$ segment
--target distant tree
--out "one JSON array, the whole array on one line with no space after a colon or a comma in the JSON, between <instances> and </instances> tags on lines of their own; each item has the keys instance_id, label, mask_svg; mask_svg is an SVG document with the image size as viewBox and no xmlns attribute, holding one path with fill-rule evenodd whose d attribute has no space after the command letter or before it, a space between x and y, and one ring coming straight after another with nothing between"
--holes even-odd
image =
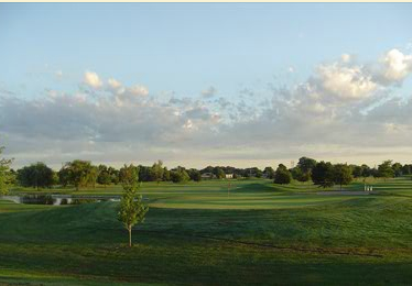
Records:
<instances>
[{"instance_id":1,"label":"distant tree","mask_svg":"<svg viewBox=\"0 0 412 286\"><path fill-rule=\"evenodd\" d=\"M251 172L251 168L244 168L246 169L242 169L241 172L241 176L246 178L250 178L252 176Z\"/></svg>"},{"instance_id":2,"label":"distant tree","mask_svg":"<svg viewBox=\"0 0 412 286\"><path fill-rule=\"evenodd\" d=\"M214 175L219 179L221 179L225 178L226 175L224 171L221 167L215 167L214 171Z\"/></svg>"},{"instance_id":3,"label":"distant tree","mask_svg":"<svg viewBox=\"0 0 412 286\"><path fill-rule=\"evenodd\" d=\"M301 182L306 182L310 180L311 178L311 171L303 172L301 168L302 167L296 166L291 171L291 172L293 179L294 179Z\"/></svg>"},{"instance_id":4,"label":"distant tree","mask_svg":"<svg viewBox=\"0 0 412 286\"><path fill-rule=\"evenodd\" d=\"M251 170L254 177L259 178L261 178L263 175L262 169L261 171L259 168L255 167L254 166Z\"/></svg>"},{"instance_id":5,"label":"distant tree","mask_svg":"<svg viewBox=\"0 0 412 286\"><path fill-rule=\"evenodd\" d=\"M214 173L214 169L216 169L212 166L207 166L206 168L200 171L202 173L200 174L210 173Z\"/></svg>"},{"instance_id":6,"label":"distant tree","mask_svg":"<svg viewBox=\"0 0 412 286\"><path fill-rule=\"evenodd\" d=\"M171 171L171 178L174 183L182 183L187 182L190 178L188 174L184 168L180 166L175 169Z\"/></svg>"},{"instance_id":7,"label":"distant tree","mask_svg":"<svg viewBox=\"0 0 412 286\"><path fill-rule=\"evenodd\" d=\"M160 160L158 160L158 161L154 163L151 169L151 178L152 180L157 182L158 183L163 180L163 173L164 171L163 166L163 162Z\"/></svg>"},{"instance_id":8,"label":"distant tree","mask_svg":"<svg viewBox=\"0 0 412 286\"><path fill-rule=\"evenodd\" d=\"M202 181L201 180L201 173L196 169L190 169L188 173L191 180L192 180L196 182Z\"/></svg>"},{"instance_id":9,"label":"distant tree","mask_svg":"<svg viewBox=\"0 0 412 286\"><path fill-rule=\"evenodd\" d=\"M373 167L375 168L371 168L369 171L370 175L371 176L375 178L379 177L379 173L377 168Z\"/></svg>"},{"instance_id":10,"label":"distant tree","mask_svg":"<svg viewBox=\"0 0 412 286\"><path fill-rule=\"evenodd\" d=\"M311 158L305 157L301 157L296 165L299 166L303 173L307 173L312 171L311 170L315 167L316 163L316 160Z\"/></svg>"},{"instance_id":11,"label":"distant tree","mask_svg":"<svg viewBox=\"0 0 412 286\"><path fill-rule=\"evenodd\" d=\"M69 183L74 185L77 191L82 187L89 186L94 184L97 178L97 168L92 165L90 161L74 160L74 161L66 163L59 172L60 181L63 177L63 180L68 180L61 184L66 185Z\"/></svg>"},{"instance_id":12,"label":"distant tree","mask_svg":"<svg viewBox=\"0 0 412 286\"><path fill-rule=\"evenodd\" d=\"M295 179L301 182L306 182L310 180L311 179L312 171L316 164L316 160L308 157L301 157L298 162L295 168L293 168L292 173L295 173L294 176Z\"/></svg>"},{"instance_id":13,"label":"distant tree","mask_svg":"<svg viewBox=\"0 0 412 286\"><path fill-rule=\"evenodd\" d=\"M377 176L383 178L393 178L395 174L394 170L392 168L392 162L391 160L387 160L382 163L382 164L378 166L378 169Z\"/></svg>"},{"instance_id":14,"label":"distant tree","mask_svg":"<svg viewBox=\"0 0 412 286\"><path fill-rule=\"evenodd\" d=\"M226 166L224 169L225 174L232 174L234 176L236 173L236 168L230 166ZM263 173L262 174L263 176Z\"/></svg>"},{"instance_id":15,"label":"distant tree","mask_svg":"<svg viewBox=\"0 0 412 286\"><path fill-rule=\"evenodd\" d=\"M412 171L411 165L407 164L406 164L402 167L402 171L403 175L411 175Z\"/></svg>"},{"instance_id":16,"label":"distant tree","mask_svg":"<svg viewBox=\"0 0 412 286\"><path fill-rule=\"evenodd\" d=\"M403 166L399 163L394 163L392 166L393 172L394 170L394 175L395 177L399 177L403 175L403 168L402 170Z\"/></svg>"},{"instance_id":17,"label":"distant tree","mask_svg":"<svg viewBox=\"0 0 412 286\"><path fill-rule=\"evenodd\" d=\"M2 195L7 194L10 184L10 175L9 168L11 164L12 161L8 159L2 158L0 156L0 195ZM4 147L0 147L0 155L3 153Z\"/></svg>"},{"instance_id":18,"label":"distant tree","mask_svg":"<svg viewBox=\"0 0 412 286\"><path fill-rule=\"evenodd\" d=\"M149 209L143 204L142 200L142 196L137 196L137 180L132 179L131 181L127 180L123 186L125 191L121 199L120 205L118 211L118 220L123 223L125 228L129 234L129 247L133 246L132 245L132 227L137 224L144 222L145 216ZM122 169L132 173L136 172L136 168L131 165ZM129 185L130 182L133 185Z\"/></svg>"},{"instance_id":19,"label":"distant tree","mask_svg":"<svg viewBox=\"0 0 412 286\"><path fill-rule=\"evenodd\" d=\"M318 163L317 163L313 169L312 170L312 179L314 184L320 186L324 188L329 187L334 185L334 170L333 166L330 162L324 163L326 162L322 161Z\"/></svg>"},{"instance_id":20,"label":"distant tree","mask_svg":"<svg viewBox=\"0 0 412 286\"><path fill-rule=\"evenodd\" d=\"M352 170L352 173L353 177L357 178L362 177L362 166L354 166Z\"/></svg>"},{"instance_id":21,"label":"distant tree","mask_svg":"<svg viewBox=\"0 0 412 286\"><path fill-rule=\"evenodd\" d=\"M116 185L119 184L119 170L112 167L108 167L108 169L107 170L109 174L111 179L111 183Z\"/></svg>"},{"instance_id":22,"label":"distant tree","mask_svg":"<svg viewBox=\"0 0 412 286\"><path fill-rule=\"evenodd\" d=\"M140 167L137 167L132 164L128 165L124 165L120 170L119 173L119 181L122 185L125 190L131 187L136 186L137 186L139 179L139 171Z\"/></svg>"},{"instance_id":23,"label":"distant tree","mask_svg":"<svg viewBox=\"0 0 412 286\"><path fill-rule=\"evenodd\" d=\"M17 170L17 181L20 186L27 187L32 187L33 179L33 172L32 168L26 166L22 168Z\"/></svg>"},{"instance_id":24,"label":"distant tree","mask_svg":"<svg viewBox=\"0 0 412 286\"><path fill-rule=\"evenodd\" d=\"M98 168L99 174L98 172L97 182L102 185L110 185L112 182L112 177L110 173L109 172L109 168L105 165L99 165Z\"/></svg>"},{"instance_id":25,"label":"distant tree","mask_svg":"<svg viewBox=\"0 0 412 286\"><path fill-rule=\"evenodd\" d=\"M338 164L334 166L334 182L342 187L342 185L347 185L351 182L353 178L352 175L352 171L350 167L346 164Z\"/></svg>"},{"instance_id":26,"label":"distant tree","mask_svg":"<svg viewBox=\"0 0 412 286\"><path fill-rule=\"evenodd\" d=\"M298 180L298 178L299 178L303 175L303 171L302 170L299 166L295 166L295 167L291 169L291 174L293 179Z\"/></svg>"},{"instance_id":27,"label":"distant tree","mask_svg":"<svg viewBox=\"0 0 412 286\"><path fill-rule=\"evenodd\" d=\"M153 181L152 174L152 169L151 167L139 165L138 168L139 172L138 177L139 175L139 181L144 182Z\"/></svg>"},{"instance_id":28,"label":"distant tree","mask_svg":"<svg viewBox=\"0 0 412 286\"><path fill-rule=\"evenodd\" d=\"M304 183L310 181L311 179L311 171L309 172L303 173L302 176L299 177L298 180L299 181Z\"/></svg>"},{"instance_id":29,"label":"distant tree","mask_svg":"<svg viewBox=\"0 0 412 286\"><path fill-rule=\"evenodd\" d=\"M362 173L361 176L365 178L368 177L370 177L372 175L371 170L371 169L368 165L364 164L361 165L362 169Z\"/></svg>"},{"instance_id":30,"label":"distant tree","mask_svg":"<svg viewBox=\"0 0 412 286\"><path fill-rule=\"evenodd\" d=\"M29 165L31 166L26 166L22 168L17 171L17 180L20 185L26 187L40 188L51 187L54 182L54 171L42 162L37 163Z\"/></svg>"},{"instance_id":31,"label":"distant tree","mask_svg":"<svg viewBox=\"0 0 412 286\"><path fill-rule=\"evenodd\" d=\"M17 172L13 169L9 169L8 175L9 173L8 180L10 185L12 185L12 186L17 184Z\"/></svg>"},{"instance_id":32,"label":"distant tree","mask_svg":"<svg viewBox=\"0 0 412 286\"><path fill-rule=\"evenodd\" d=\"M91 166L88 174L87 181L87 186L95 188L99 173L98 167L96 166Z\"/></svg>"},{"instance_id":33,"label":"distant tree","mask_svg":"<svg viewBox=\"0 0 412 286\"><path fill-rule=\"evenodd\" d=\"M67 187L70 183L70 171L67 167L63 166L58 172L57 174L59 179L59 183L64 187Z\"/></svg>"},{"instance_id":34,"label":"distant tree","mask_svg":"<svg viewBox=\"0 0 412 286\"><path fill-rule=\"evenodd\" d=\"M292 176L288 169L283 164L279 164L279 165L275 173L275 176L274 183L279 184L288 184L291 182L292 178Z\"/></svg>"},{"instance_id":35,"label":"distant tree","mask_svg":"<svg viewBox=\"0 0 412 286\"><path fill-rule=\"evenodd\" d=\"M263 172L264 176L269 179L274 179L275 175L275 171L272 167L268 166L267 168L266 166Z\"/></svg>"},{"instance_id":36,"label":"distant tree","mask_svg":"<svg viewBox=\"0 0 412 286\"><path fill-rule=\"evenodd\" d=\"M171 181L171 176L170 172L167 167L164 167L163 172L163 181Z\"/></svg>"}]
</instances>

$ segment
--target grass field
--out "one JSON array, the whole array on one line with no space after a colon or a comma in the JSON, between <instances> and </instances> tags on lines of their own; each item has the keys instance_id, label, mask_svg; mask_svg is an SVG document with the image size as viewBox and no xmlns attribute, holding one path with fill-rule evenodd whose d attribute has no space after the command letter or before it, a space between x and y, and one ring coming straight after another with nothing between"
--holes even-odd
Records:
<instances>
[{"instance_id":1,"label":"grass field","mask_svg":"<svg viewBox=\"0 0 412 286\"><path fill-rule=\"evenodd\" d=\"M309 184L294 184L286 186L277 186L266 180L233 180L229 197L226 181L208 181L183 185L147 183L142 186L141 193L148 198L150 209L145 223L135 228L133 232L135 244L131 250L127 246L127 234L116 220L116 201L67 206L22 205L0 200L0 285L285 285L412 285L412 181L409 177L384 181L370 180L376 192L372 195L359 195L355 191L363 190L363 182L355 182L344 189L349 194L319 195L321 190ZM45 191L49 193L114 195L122 193L119 186L79 191L58 189ZM35 190L19 189L14 194L40 192ZM334 194L336 190L328 189L329 193Z\"/></svg>"}]
</instances>

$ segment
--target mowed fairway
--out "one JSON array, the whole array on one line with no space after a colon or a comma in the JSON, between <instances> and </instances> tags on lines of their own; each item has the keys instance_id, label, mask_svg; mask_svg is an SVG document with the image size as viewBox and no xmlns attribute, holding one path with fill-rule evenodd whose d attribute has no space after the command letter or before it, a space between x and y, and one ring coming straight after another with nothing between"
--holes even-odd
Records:
<instances>
[{"instance_id":1,"label":"mowed fairway","mask_svg":"<svg viewBox=\"0 0 412 286\"><path fill-rule=\"evenodd\" d=\"M23 205L0 200L0 285L11 285L261 285L412 285L412 181L409 177L384 181L373 181L376 193L370 196L351 192L362 190L362 182L354 183L346 188L348 194L318 195L319 189L309 184L295 184L288 186L276 186L267 180L232 180L229 197L226 181L208 181L183 185L146 183L141 190L150 207L146 222L133 230L135 246L130 250L127 246L127 234L116 219L116 202L103 202L66 206ZM77 193L72 190L49 190L48 193L116 195L121 193L119 186L81 191ZM32 190L14 190L15 194L37 192Z\"/></svg>"}]
</instances>

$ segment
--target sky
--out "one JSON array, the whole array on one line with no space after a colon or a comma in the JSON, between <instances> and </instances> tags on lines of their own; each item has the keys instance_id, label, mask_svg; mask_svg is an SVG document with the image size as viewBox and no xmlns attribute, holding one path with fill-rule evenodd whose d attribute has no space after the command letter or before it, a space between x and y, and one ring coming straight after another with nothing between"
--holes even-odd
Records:
<instances>
[{"instance_id":1,"label":"sky","mask_svg":"<svg viewBox=\"0 0 412 286\"><path fill-rule=\"evenodd\" d=\"M121 3L20 3L12 4L0 3L0 142L6 156L14 159L13 168L40 161L57 168L67 161L81 159L118 166L126 163L151 164L160 158L169 167L180 165L199 168L209 165L230 165L239 167L289 165L300 157L307 156L336 163L366 163L373 166L386 159L407 163L412 163L412 22L412 3L316 3Z\"/></svg>"}]
</instances>

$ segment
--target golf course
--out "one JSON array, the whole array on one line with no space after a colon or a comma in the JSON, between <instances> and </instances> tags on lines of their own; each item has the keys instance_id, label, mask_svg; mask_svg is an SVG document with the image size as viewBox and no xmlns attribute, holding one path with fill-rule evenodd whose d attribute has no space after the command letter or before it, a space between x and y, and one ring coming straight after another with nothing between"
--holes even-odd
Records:
<instances>
[{"instance_id":1,"label":"golf course","mask_svg":"<svg viewBox=\"0 0 412 286\"><path fill-rule=\"evenodd\" d=\"M64 1L57 3L0 0L0 158L0 286L375 286L412 286L412 3L382 1L289 3L285 1L196 1Z\"/></svg>"},{"instance_id":2,"label":"golf course","mask_svg":"<svg viewBox=\"0 0 412 286\"><path fill-rule=\"evenodd\" d=\"M348 186L322 189L309 183L294 182L288 185L277 185L267 179L237 179L229 180L209 180L180 184L165 182L144 182L138 190L149 209L144 222L133 227L133 246L129 249L127 232L117 218L118 200L101 200L78 204L59 205L19 204L9 200L0 200L0 285L286 285L408 285L412 279L412 181L410 176L390 179L371 179L354 181ZM111 197L122 194L121 186L99 187L76 191L72 188L47 189L17 188L11 190L11 195L50 194ZM373 185L373 191L369 193L363 191L365 183Z\"/></svg>"}]
</instances>

